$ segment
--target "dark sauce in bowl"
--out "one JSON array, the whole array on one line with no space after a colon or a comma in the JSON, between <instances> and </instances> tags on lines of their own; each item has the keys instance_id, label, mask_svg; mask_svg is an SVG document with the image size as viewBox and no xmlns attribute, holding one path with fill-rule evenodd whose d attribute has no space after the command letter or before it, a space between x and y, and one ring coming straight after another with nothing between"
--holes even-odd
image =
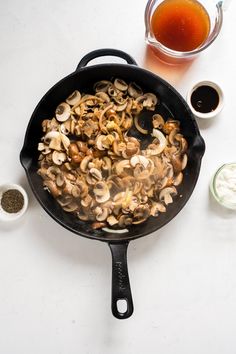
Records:
<instances>
[{"instance_id":1,"label":"dark sauce in bowl","mask_svg":"<svg viewBox=\"0 0 236 354\"><path fill-rule=\"evenodd\" d=\"M206 85L205 85L197 87L192 93L191 96L191 104L196 111L203 113L208 113L214 111L217 107L219 103L220 98L218 92L213 87Z\"/></svg>"}]
</instances>

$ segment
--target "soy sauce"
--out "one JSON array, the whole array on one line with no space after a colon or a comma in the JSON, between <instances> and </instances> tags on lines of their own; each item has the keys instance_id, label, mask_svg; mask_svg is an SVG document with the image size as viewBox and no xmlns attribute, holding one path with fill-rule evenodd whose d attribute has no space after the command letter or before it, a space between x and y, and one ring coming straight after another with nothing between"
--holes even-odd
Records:
<instances>
[{"instance_id":1,"label":"soy sauce","mask_svg":"<svg viewBox=\"0 0 236 354\"><path fill-rule=\"evenodd\" d=\"M217 107L219 103L219 96L216 90L212 87L207 85L202 85L204 86L200 86L194 90L191 96L191 103L194 109L199 112L204 113L208 113L214 111Z\"/></svg>"},{"instance_id":2,"label":"soy sauce","mask_svg":"<svg viewBox=\"0 0 236 354\"><path fill-rule=\"evenodd\" d=\"M151 20L151 29L156 39L165 46L176 51L190 51L195 49L201 45L208 37L210 29L210 18L205 8L196 0L165 0L158 5L153 14Z\"/></svg>"}]
</instances>

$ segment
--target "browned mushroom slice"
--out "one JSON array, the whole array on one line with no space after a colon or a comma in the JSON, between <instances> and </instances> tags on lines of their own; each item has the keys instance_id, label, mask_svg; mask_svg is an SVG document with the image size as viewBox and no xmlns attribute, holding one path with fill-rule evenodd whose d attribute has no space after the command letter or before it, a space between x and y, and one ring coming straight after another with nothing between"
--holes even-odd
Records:
<instances>
[{"instance_id":1,"label":"browned mushroom slice","mask_svg":"<svg viewBox=\"0 0 236 354\"><path fill-rule=\"evenodd\" d=\"M102 180L102 176L101 171L95 168L91 168L88 172L86 178L87 183L91 185L94 185L97 181L101 181Z\"/></svg>"},{"instance_id":2,"label":"browned mushroom slice","mask_svg":"<svg viewBox=\"0 0 236 354\"><path fill-rule=\"evenodd\" d=\"M54 151L52 154L52 158L53 162L57 165L62 165L62 163L66 161L67 156L64 152Z\"/></svg>"},{"instance_id":3,"label":"browned mushroom slice","mask_svg":"<svg viewBox=\"0 0 236 354\"><path fill-rule=\"evenodd\" d=\"M94 210L95 217L97 221L105 221L107 218L109 214L109 209L107 208L105 208L101 206L97 206Z\"/></svg>"},{"instance_id":4,"label":"browned mushroom slice","mask_svg":"<svg viewBox=\"0 0 236 354\"><path fill-rule=\"evenodd\" d=\"M118 223L118 219L113 215L109 215L107 219L108 224L111 226L117 225Z\"/></svg>"},{"instance_id":5,"label":"browned mushroom slice","mask_svg":"<svg viewBox=\"0 0 236 354\"><path fill-rule=\"evenodd\" d=\"M96 92L95 96L98 97L103 101L107 103L111 102L110 101L110 98L108 94L106 92L100 91L101 92Z\"/></svg>"},{"instance_id":6,"label":"browned mushroom slice","mask_svg":"<svg viewBox=\"0 0 236 354\"><path fill-rule=\"evenodd\" d=\"M61 171L59 167L57 166L51 165L53 166L48 167L46 171L46 173L47 177L54 181L56 180L56 176L61 173Z\"/></svg>"},{"instance_id":7,"label":"browned mushroom slice","mask_svg":"<svg viewBox=\"0 0 236 354\"><path fill-rule=\"evenodd\" d=\"M165 123L162 130L163 130L164 133L169 134L170 134L170 132L174 129L179 129L180 125L180 122L176 120L172 119L168 119Z\"/></svg>"},{"instance_id":8,"label":"browned mushroom slice","mask_svg":"<svg viewBox=\"0 0 236 354\"><path fill-rule=\"evenodd\" d=\"M139 224L144 222L150 215L150 209L148 204L142 204L144 205L139 205L134 211L133 215L133 219L132 223L135 224Z\"/></svg>"},{"instance_id":9,"label":"browned mushroom slice","mask_svg":"<svg viewBox=\"0 0 236 354\"><path fill-rule=\"evenodd\" d=\"M166 212L166 208L162 203L156 202L152 202L152 205L150 211L150 215L155 217L159 215L159 212Z\"/></svg>"},{"instance_id":10,"label":"browned mushroom slice","mask_svg":"<svg viewBox=\"0 0 236 354\"><path fill-rule=\"evenodd\" d=\"M162 129L165 123L165 122L163 118L160 114L155 114L152 116L152 120L153 128L158 129Z\"/></svg>"},{"instance_id":11,"label":"browned mushroom slice","mask_svg":"<svg viewBox=\"0 0 236 354\"><path fill-rule=\"evenodd\" d=\"M56 198L57 197L62 193L60 189L57 186L55 182L56 181L48 180L44 180L43 185L44 183L45 188L52 194L52 196Z\"/></svg>"},{"instance_id":12,"label":"browned mushroom slice","mask_svg":"<svg viewBox=\"0 0 236 354\"><path fill-rule=\"evenodd\" d=\"M80 165L80 170L85 173L86 173L88 166L89 162L92 160L92 156L85 156L81 162Z\"/></svg>"},{"instance_id":13,"label":"browned mushroom slice","mask_svg":"<svg viewBox=\"0 0 236 354\"><path fill-rule=\"evenodd\" d=\"M121 215L119 218L119 219L118 223L119 227L123 228L127 226L132 224L132 220L133 221L131 216L129 215Z\"/></svg>"}]
</instances>

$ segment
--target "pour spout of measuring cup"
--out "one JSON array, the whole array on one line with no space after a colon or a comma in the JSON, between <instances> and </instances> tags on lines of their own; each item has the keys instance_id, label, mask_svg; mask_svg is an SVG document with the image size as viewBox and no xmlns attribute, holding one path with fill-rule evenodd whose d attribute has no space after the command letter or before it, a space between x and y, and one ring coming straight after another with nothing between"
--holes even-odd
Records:
<instances>
[{"instance_id":1,"label":"pour spout of measuring cup","mask_svg":"<svg viewBox=\"0 0 236 354\"><path fill-rule=\"evenodd\" d=\"M225 12L228 8L232 0L220 0L222 1L217 1L217 6L222 7L222 8Z\"/></svg>"}]
</instances>

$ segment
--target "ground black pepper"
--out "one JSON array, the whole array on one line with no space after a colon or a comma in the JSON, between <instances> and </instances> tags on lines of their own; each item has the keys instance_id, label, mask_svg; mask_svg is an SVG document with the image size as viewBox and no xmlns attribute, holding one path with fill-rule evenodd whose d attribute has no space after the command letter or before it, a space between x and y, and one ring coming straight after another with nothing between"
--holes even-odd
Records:
<instances>
[{"instance_id":1,"label":"ground black pepper","mask_svg":"<svg viewBox=\"0 0 236 354\"><path fill-rule=\"evenodd\" d=\"M16 213L20 211L23 207L24 203L24 198L21 192L16 189L10 189L8 190L2 194L1 203L3 210L9 213Z\"/></svg>"}]
</instances>

